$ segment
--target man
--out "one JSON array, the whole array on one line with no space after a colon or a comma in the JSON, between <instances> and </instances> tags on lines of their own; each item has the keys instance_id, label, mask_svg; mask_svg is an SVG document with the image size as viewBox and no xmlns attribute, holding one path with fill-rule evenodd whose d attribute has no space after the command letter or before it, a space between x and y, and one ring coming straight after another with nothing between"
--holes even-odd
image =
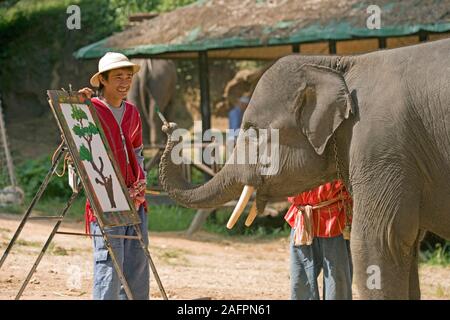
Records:
<instances>
[{"instance_id":1,"label":"man","mask_svg":"<svg viewBox=\"0 0 450 320\"><path fill-rule=\"evenodd\" d=\"M236 140L236 139L238 135L242 120L243 114L245 111L247 107L250 100L251 99L247 96L242 96L239 100L237 105L232 108L229 112L228 114L229 120L229 128L231 132L230 136L227 138L231 139Z\"/></svg>"},{"instance_id":2,"label":"man","mask_svg":"<svg viewBox=\"0 0 450 320\"><path fill-rule=\"evenodd\" d=\"M287 198L292 204L284 218L292 228L290 248L291 272L291 300L319 300L319 294L317 278L323 269L323 299L328 300L348 300L352 299L351 285L352 281L352 264L349 246L348 235L351 219L351 200L342 182L338 180L323 185L294 197Z\"/></svg>"},{"instance_id":3,"label":"man","mask_svg":"<svg viewBox=\"0 0 450 320\"><path fill-rule=\"evenodd\" d=\"M99 97L90 99L96 111L110 146L132 198L141 220L139 227L145 242L148 246L148 236L145 194L145 174L143 164L143 159L142 125L138 109L133 105L125 100L131 85L133 76L139 69L138 65L131 63L125 55L118 53L108 52L100 59L97 72L91 77L90 82L93 87L99 88ZM111 240L111 244L134 298L143 300L149 298L149 270L148 261L138 241L116 238ZM128 299L122 286L102 237L93 237L94 251L94 267L93 298L105 300ZM90 205L87 200L85 213L86 221L86 231L95 235L101 233L95 217ZM104 230L109 234L131 236L136 235L133 227L115 227ZM79 92L84 94L87 98L91 98L95 92L89 88L83 88Z\"/></svg>"}]
</instances>

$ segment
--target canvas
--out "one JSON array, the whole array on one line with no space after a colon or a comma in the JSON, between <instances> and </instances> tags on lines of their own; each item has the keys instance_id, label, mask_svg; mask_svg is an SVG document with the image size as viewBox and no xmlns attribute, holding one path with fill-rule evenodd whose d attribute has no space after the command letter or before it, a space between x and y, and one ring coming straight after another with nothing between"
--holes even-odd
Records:
<instances>
[{"instance_id":1,"label":"canvas","mask_svg":"<svg viewBox=\"0 0 450 320\"><path fill-rule=\"evenodd\" d=\"M49 90L50 105L57 121L86 193L97 218L105 226L129 225L139 223L139 219L124 182L114 158L95 111L89 100L78 94L70 94L63 91Z\"/></svg>"}]
</instances>

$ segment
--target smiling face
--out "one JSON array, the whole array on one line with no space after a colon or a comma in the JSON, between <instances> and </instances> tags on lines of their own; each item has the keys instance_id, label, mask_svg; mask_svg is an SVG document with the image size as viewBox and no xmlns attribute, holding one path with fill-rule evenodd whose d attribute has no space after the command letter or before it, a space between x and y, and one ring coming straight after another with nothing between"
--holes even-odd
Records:
<instances>
[{"instance_id":1,"label":"smiling face","mask_svg":"<svg viewBox=\"0 0 450 320\"><path fill-rule=\"evenodd\" d=\"M100 82L103 86L103 96L113 98L110 100L121 100L125 99L131 86L133 76L133 72L132 68L122 68L111 70L105 74L101 74L99 78Z\"/></svg>"}]
</instances>

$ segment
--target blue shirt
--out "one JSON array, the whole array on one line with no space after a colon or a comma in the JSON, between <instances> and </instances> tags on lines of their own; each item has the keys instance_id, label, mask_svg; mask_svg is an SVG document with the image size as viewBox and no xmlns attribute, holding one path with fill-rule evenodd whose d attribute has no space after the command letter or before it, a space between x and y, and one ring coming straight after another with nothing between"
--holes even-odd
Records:
<instances>
[{"instance_id":1,"label":"blue shirt","mask_svg":"<svg viewBox=\"0 0 450 320\"><path fill-rule=\"evenodd\" d=\"M234 108L230 110L228 115L229 119L229 129L234 129L232 130L239 129L240 129L241 124L242 120L243 112L240 107L236 106Z\"/></svg>"}]
</instances>

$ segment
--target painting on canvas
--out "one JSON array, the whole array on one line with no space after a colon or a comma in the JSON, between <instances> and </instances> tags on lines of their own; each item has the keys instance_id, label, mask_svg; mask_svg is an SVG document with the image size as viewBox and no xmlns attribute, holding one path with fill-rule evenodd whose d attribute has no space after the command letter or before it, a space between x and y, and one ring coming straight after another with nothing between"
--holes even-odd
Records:
<instances>
[{"instance_id":1,"label":"painting on canvas","mask_svg":"<svg viewBox=\"0 0 450 320\"><path fill-rule=\"evenodd\" d=\"M78 172L85 191L98 218L100 218L105 226L127 225L137 223L139 219L133 206L122 177L116 163L97 117L95 110L87 99L80 95L76 94L71 95L63 91L53 91L48 91L50 103Z\"/></svg>"}]
</instances>

